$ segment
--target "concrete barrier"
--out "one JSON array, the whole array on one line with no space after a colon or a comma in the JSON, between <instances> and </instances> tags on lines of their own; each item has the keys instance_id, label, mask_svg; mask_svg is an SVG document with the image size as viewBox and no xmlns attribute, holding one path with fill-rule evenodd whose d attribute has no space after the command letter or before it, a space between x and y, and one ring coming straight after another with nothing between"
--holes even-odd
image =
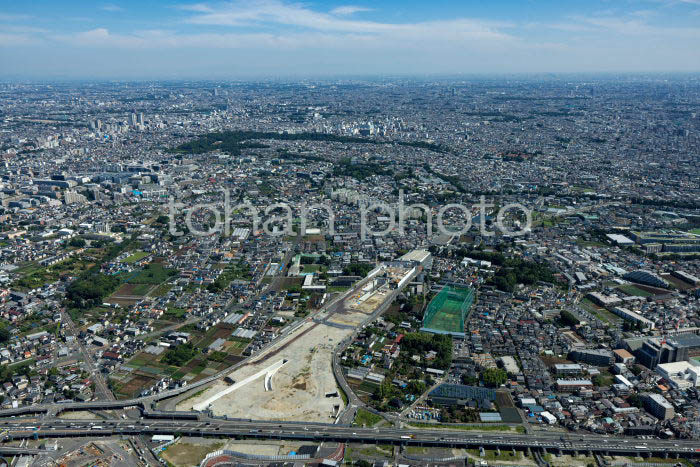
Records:
<instances>
[{"instance_id":1,"label":"concrete barrier","mask_svg":"<svg viewBox=\"0 0 700 467\"><path fill-rule=\"evenodd\" d=\"M193 410L198 411L206 410L209 406L217 400L234 391L265 375L273 374L282 366L286 363L286 360L282 359L277 362L262 370L257 373L242 380L217 393L200 403L193 406Z\"/></svg>"},{"instance_id":2,"label":"concrete barrier","mask_svg":"<svg viewBox=\"0 0 700 467\"><path fill-rule=\"evenodd\" d=\"M309 460L311 456L307 454L299 455L277 455L273 456L249 454L230 450L218 450L208 454L201 462L199 466L203 467L207 466L211 460L217 457L226 456L251 460L276 461L292 461Z\"/></svg>"}]
</instances>

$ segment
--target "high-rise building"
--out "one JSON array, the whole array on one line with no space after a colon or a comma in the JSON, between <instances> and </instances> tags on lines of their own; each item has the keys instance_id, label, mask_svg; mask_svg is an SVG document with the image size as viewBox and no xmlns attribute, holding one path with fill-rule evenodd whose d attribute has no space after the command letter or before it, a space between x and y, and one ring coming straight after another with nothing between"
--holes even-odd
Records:
<instances>
[{"instance_id":1,"label":"high-rise building","mask_svg":"<svg viewBox=\"0 0 700 467\"><path fill-rule=\"evenodd\" d=\"M689 346L678 338L670 338L666 340L659 338L646 340L641 347L635 352L638 362L653 370L658 364L675 362L688 360L689 356Z\"/></svg>"},{"instance_id":2,"label":"high-rise building","mask_svg":"<svg viewBox=\"0 0 700 467\"><path fill-rule=\"evenodd\" d=\"M667 420L673 418L675 415L675 411L673 407L664 397L659 394L646 394L644 398L645 406L650 413L661 420Z\"/></svg>"},{"instance_id":3,"label":"high-rise building","mask_svg":"<svg viewBox=\"0 0 700 467\"><path fill-rule=\"evenodd\" d=\"M69 190L65 192L64 197L65 204L82 204L87 203L87 198L83 195L74 191Z\"/></svg>"}]
</instances>

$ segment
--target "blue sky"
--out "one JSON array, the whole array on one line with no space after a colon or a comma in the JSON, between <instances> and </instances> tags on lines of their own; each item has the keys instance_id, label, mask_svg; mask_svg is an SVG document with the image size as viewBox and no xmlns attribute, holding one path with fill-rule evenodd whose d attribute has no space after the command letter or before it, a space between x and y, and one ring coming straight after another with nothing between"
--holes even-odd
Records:
<instances>
[{"instance_id":1,"label":"blue sky","mask_svg":"<svg viewBox=\"0 0 700 467\"><path fill-rule=\"evenodd\" d=\"M538 0L322 1L250 0L186 2L149 0L102 2L41 0L6 2L0 2L0 78L95 78L128 79L172 78L237 79L268 77L303 77L349 75L490 73L700 71L700 0Z\"/></svg>"}]
</instances>

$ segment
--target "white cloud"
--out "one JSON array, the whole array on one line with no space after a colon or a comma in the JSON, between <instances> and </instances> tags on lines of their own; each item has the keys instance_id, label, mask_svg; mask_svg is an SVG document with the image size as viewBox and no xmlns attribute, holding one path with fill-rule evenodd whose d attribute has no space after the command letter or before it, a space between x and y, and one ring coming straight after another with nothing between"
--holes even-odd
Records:
<instances>
[{"instance_id":1,"label":"white cloud","mask_svg":"<svg viewBox=\"0 0 700 467\"><path fill-rule=\"evenodd\" d=\"M612 36L639 36L648 39L660 38L682 40L695 38L700 39L700 28L674 26L659 26L653 25L645 21L637 19L627 19L619 17L578 17L580 22L593 26L607 33Z\"/></svg>"},{"instance_id":2,"label":"white cloud","mask_svg":"<svg viewBox=\"0 0 700 467\"><path fill-rule=\"evenodd\" d=\"M347 5L349 6L342 6L332 9L329 14L343 16L347 15L351 15L359 12L363 12L372 11L372 9L364 7Z\"/></svg>"},{"instance_id":3,"label":"white cloud","mask_svg":"<svg viewBox=\"0 0 700 467\"><path fill-rule=\"evenodd\" d=\"M171 29L116 30L108 23L89 23L76 32L75 27L56 24L55 33L28 26L3 27L0 13L0 43L5 57L14 45L36 46L32 50L52 58L60 56L76 64L103 74L110 70L138 73L147 68L152 75L185 69L183 63L197 63L202 75L209 73L258 73L282 75L286 73L453 73L458 72L680 70L697 69L697 58L691 47L682 45L700 42L700 28L676 27L645 10L623 14L600 12L586 16L563 16L548 22L508 22L455 17L434 21L392 22L369 13L359 18L351 15L369 9L351 5L341 6L327 12L284 0L239 0L231 3L195 3L175 6L179 23L153 19L146 27L169 23ZM14 66L29 66L35 54L24 54L18 49ZM139 57L140 68L131 58ZM64 62L55 59L58 68Z\"/></svg>"},{"instance_id":4,"label":"white cloud","mask_svg":"<svg viewBox=\"0 0 700 467\"><path fill-rule=\"evenodd\" d=\"M509 23L465 19L412 23L392 23L352 20L312 10L299 4L287 3L277 0L260 0L258 1L242 1L226 4L217 8L209 7L207 12L194 16L187 21L190 23L200 25L241 27L248 26L295 27L304 29L320 31L377 34L397 33L402 35L434 33L440 35L464 36L473 38L479 36L485 39L507 39L508 35L498 29L510 26ZM340 7L341 11L350 12L354 7Z\"/></svg>"},{"instance_id":5,"label":"white cloud","mask_svg":"<svg viewBox=\"0 0 700 467\"><path fill-rule=\"evenodd\" d=\"M120 12L125 10L121 7L117 5L113 4L109 4L102 7L102 10L110 12Z\"/></svg>"},{"instance_id":6,"label":"white cloud","mask_svg":"<svg viewBox=\"0 0 700 467\"><path fill-rule=\"evenodd\" d=\"M10 33L10 34L2 32L0 35L0 48L4 47L27 46L40 44L41 40L34 36L30 34L25 34L21 33L15 34Z\"/></svg>"},{"instance_id":7,"label":"white cloud","mask_svg":"<svg viewBox=\"0 0 700 467\"><path fill-rule=\"evenodd\" d=\"M32 18L31 16L23 14L13 14L1 13L0 11L0 21L18 21L30 19Z\"/></svg>"},{"instance_id":8,"label":"white cloud","mask_svg":"<svg viewBox=\"0 0 700 467\"><path fill-rule=\"evenodd\" d=\"M468 18L412 23L391 23L371 21L359 21L315 11L299 4L284 3L279 0L262 0L231 3L214 7L204 4L180 5L179 9L195 13L187 21L203 32L141 31L124 34L113 34L106 28L99 28L72 34L63 34L55 39L76 45L90 47L103 46L134 48L199 47L224 48L287 48L340 49L344 50L393 47L420 50L439 47L450 49L488 47L493 44L513 43L517 39L502 30L512 24L473 20ZM235 28L246 26L246 30L223 32L217 28L212 30L210 26L224 26ZM345 14L360 11L361 7L347 6L336 9ZM251 31L250 26L258 26Z\"/></svg>"},{"instance_id":9,"label":"white cloud","mask_svg":"<svg viewBox=\"0 0 700 467\"><path fill-rule=\"evenodd\" d=\"M3 31L5 33L12 33L35 34L39 34L48 32L48 30L41 28L31 26L19 25L4 24L0 24L0 31Z\"/></svg>"},{"instance_id":10,"label":"white cloud","mask_svg":"<svg viewBox=\"0 0 700 467\"><path fill-rule=\"evenodd\" d=\"M180 5L175 8L185 11L190 11L194 12L207 13L215 11L210 7L204 4L193 4L189 5Z\"/></svg>"}]
</instances>

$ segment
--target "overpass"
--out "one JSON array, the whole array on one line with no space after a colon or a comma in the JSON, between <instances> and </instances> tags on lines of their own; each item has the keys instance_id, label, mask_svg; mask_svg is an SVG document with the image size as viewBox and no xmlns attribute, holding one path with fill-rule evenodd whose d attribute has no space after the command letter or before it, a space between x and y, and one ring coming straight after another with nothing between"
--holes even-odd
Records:
<instances>
[{"instance_id":1,"label":"overpass","mask_svg":"<svg viewBox=\"0 0 700 467\"><path fill-rule=\"evenodd\" d=\"M34 448L22 447L8 446L0 444L0 455L5 456L35 455L45 454L48 451Z\"/></svg>"},{"instance_id":2,"label":"overpass","mask_svg":"<svg viewBox=\"0 0 700 467\"><path fill-rule=\"evenodd\" d=\"M526 452L547 452L557 454L593 454L626 456L686 458L700 459L700 446L696 440L645 440L584 434L572 436L559 433L520 434L509 432L384 428L362 428L343 425L312 423L206 418L201 420L146 420L138 421L117 419L107 420L73 420L61 419L43 420L40 427L29 425L35 422L18 419L0 420L0 426L8 431L8 436L12 439L75 437L102 437L163 434L278 440L290 440L306 442L332 442L456 448L513 449Z\"/></svg>"}]
</instances>

